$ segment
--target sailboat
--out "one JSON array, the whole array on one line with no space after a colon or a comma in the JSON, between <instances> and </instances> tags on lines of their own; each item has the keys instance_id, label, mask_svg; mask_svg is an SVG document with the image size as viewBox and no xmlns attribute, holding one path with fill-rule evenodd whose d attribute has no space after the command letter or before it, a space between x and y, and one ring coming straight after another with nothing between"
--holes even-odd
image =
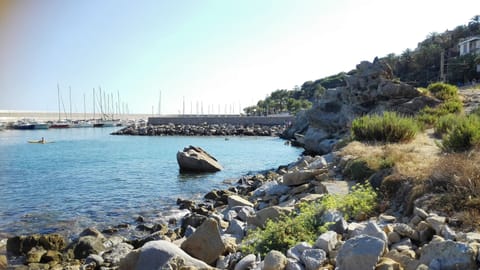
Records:
<instances>
[{"instance_id":1,"label":"sailboat","mask_svg":"<svg viewBox=\"0 0 480 270\"><path fill-rule=\"evenodd\" d=\"M65 120L61 120L61 114L60 97L60 92L59 85L57 82L57 94L58 100L59 116L58 121L54 122L50 125L50 128L68 128L70 127L70 123L69 122Z\"/></svg>"}]
</instances>

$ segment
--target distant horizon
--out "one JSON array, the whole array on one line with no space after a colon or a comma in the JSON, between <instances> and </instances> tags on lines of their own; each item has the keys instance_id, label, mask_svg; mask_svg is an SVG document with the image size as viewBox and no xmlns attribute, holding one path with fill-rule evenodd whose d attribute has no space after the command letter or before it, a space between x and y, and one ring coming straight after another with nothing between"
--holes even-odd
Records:
<instances>
[{"instance_id":1,"label":"distant horizon","mask_svg":"<svg viewBox=\"0 0 480 270\"><path fill-rule=\"evenodd\" d=\"M239 2L207 0L203 1L187 0L179 2L142 0L68 1L56 0L30 1L0 0L0 109L6 110L58 112L58 83L63 107L67 108L71 88L72 111L83 112L84 98L88 112L93 110L93 89L101 89L108 100L116 102L121 107L128 105L130 114L147 114L161 110L162 114L181 114L185 112L200 112L203 103L203 112L242 112L245 107L253 105L277 89L291 89L304 83L354 69L358 63L393 53L399 54L407 49L413 49L432 32L440 32L467 24L480 8L479 0L461 0L447 6L432 0L420 1L409 0L399 1L372 0L367 2L350 0L321 1L305 0L295 2L280 0L274 2L247 0Z\"/></svg>"}]
</instances>

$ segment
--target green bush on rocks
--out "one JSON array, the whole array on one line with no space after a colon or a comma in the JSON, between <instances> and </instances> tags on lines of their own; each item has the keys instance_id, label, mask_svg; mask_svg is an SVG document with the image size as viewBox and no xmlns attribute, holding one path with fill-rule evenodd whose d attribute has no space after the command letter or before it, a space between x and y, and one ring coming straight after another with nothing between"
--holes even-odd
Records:
<instances>
[{"instance_id":1,"label":"green bush on rocks","mask_svg":"<svg viewBox=\"0 0 480 270\"><path fill-rule=\"evenodd\" d=\"M413 118L400 116L393 112L386 112L382 115L368 115L357 118L352 122L352 134L354 139L362 141L400 142L407 142L412 140L420 129L417 123Z\"/></svg>"},{"instance_id":2,"label":"green bush on rocks","mask_svg":"<svg viewBox=\"0 0 480 270\"><path fill-rule=\"evenodd\" d=\"M366 183L353 186L350 193L345 195L326 195L319 201L312 203L306 203L300 204L298 210L290 215L285 215L275 221L268 220L264 229L258 228L249 232L242 244L242 251L247 254L251 253L255 254L259 253L263 256L271 250L277 250L284 253L291 247L303 241L313 244L320 233L325 232L329 224L323 224L321 221L321 216L325 210L332 210L336 209L342 212L346 219L357 217L361 214L371 214L377 205L377 194L370 184Z\"/></svg>"}]
</instances>

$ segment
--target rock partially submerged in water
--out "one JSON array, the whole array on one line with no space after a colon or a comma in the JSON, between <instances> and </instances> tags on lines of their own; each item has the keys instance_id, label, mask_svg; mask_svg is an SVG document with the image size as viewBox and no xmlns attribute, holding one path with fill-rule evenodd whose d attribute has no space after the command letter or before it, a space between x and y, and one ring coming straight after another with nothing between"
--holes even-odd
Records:
<instances>
[{"instance_id":1,"label":"rock partially submerged in water","mask_svg":"<svg viewBox=\"0 0 480 270\"><path fill-rule=\"evenodd\" d=\"M201 148L193 146L190 146L185 148L177 153L177 161L179 165L181 171L196 172L214 172L219 171L223 169L216 159Z\"/></svg>"}]
</instances>

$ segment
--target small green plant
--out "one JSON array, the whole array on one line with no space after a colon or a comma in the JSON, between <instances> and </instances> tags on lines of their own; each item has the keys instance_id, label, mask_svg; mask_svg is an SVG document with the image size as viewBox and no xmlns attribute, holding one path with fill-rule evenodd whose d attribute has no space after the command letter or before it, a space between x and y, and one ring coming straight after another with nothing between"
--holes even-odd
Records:
<instances>
[{"instance_id":1,"label":"small green plant","mask_svg":"<svg viewBox=\"0 0 480 270\"><path fill-rule=\"evenodd\" d=\"M436 135L441 136L450 132L457 123L460 122L463 116L461 116L453 114L449 114L439 117L434 126L434 131Z\"/></svg>"},{"instance_id":2,"label":"small green plant","mask_svg":"<svg viewBox=\"0 0 480 270\"><path fill-rule=\"evenodd\" d=\"M313 244L318 235L326 231L331 224L327 223L321 223L321 214L326 210L332 210L337 209L343 213L346 219L362 214L370 214L374 211L377 201L377 193L368 183L365 184L356 184L348 195L326 195L319 201L312 203L306 203L300 204L298 210L291 214L282 216L276 221L267 221L264 229L258 228L250 231L243 241L241 248L242 252L255 254L259 253L263 256L271 250L277 250L284 253L291 247L296 244L303 241Z\"/></svg>"},{"instance_id":3,"label":"small green plant","mask_svg":"<svg viewBox=\"0 0 480 270\"><path fill-rule=\"evenodd\" d=\"M459 120L446 135L443 139L442 144L444 150L449 151L455 152L466 151L471 149L476 146L480 146L480 117L476 115L470 115L466 117L459 118Z\"/></svg>"},{"instance_id":4,"label":"small green plant","mask_svg":"<svg viewBox=\"0 0 480 270\"><path fill-rule=\"evenodd\" d=\"M374 210L377 204L377 194L368 182L364 184L357 184L351 188L350 194L344 195L336 195L328 194L322 199L321 203L325 210L331 210L335 209L340 211L344 214L344 218L348 220L357 216L360 214L371 214Z\"/></svg>"},{"instance_id":5,"label":"small green plant","mask_svg":"<svg viewBox=\"0 0 480 270\"><path fill-rule=\"evenodd\" d=\"M459 100L458 99L458 89L456 86L444 83L438 82L436 83L430 84L427 88L431 94L437 98L445 101L455 99Z\"/></svg>"},{"instance_id":6,"label":"small green plant","mask_svg":"<svg viewBox=\"0 0 480 270\"><path fill-rule=\"evenodd\" d=\"M386 112L382 115L368 115L355 119L352 123L352 135L354 139L362 141L371 141L394 142L407 142L412 140L420 129L417 123L413 118L400 116L393 112Z\"/></svg>"}]
</instances>

